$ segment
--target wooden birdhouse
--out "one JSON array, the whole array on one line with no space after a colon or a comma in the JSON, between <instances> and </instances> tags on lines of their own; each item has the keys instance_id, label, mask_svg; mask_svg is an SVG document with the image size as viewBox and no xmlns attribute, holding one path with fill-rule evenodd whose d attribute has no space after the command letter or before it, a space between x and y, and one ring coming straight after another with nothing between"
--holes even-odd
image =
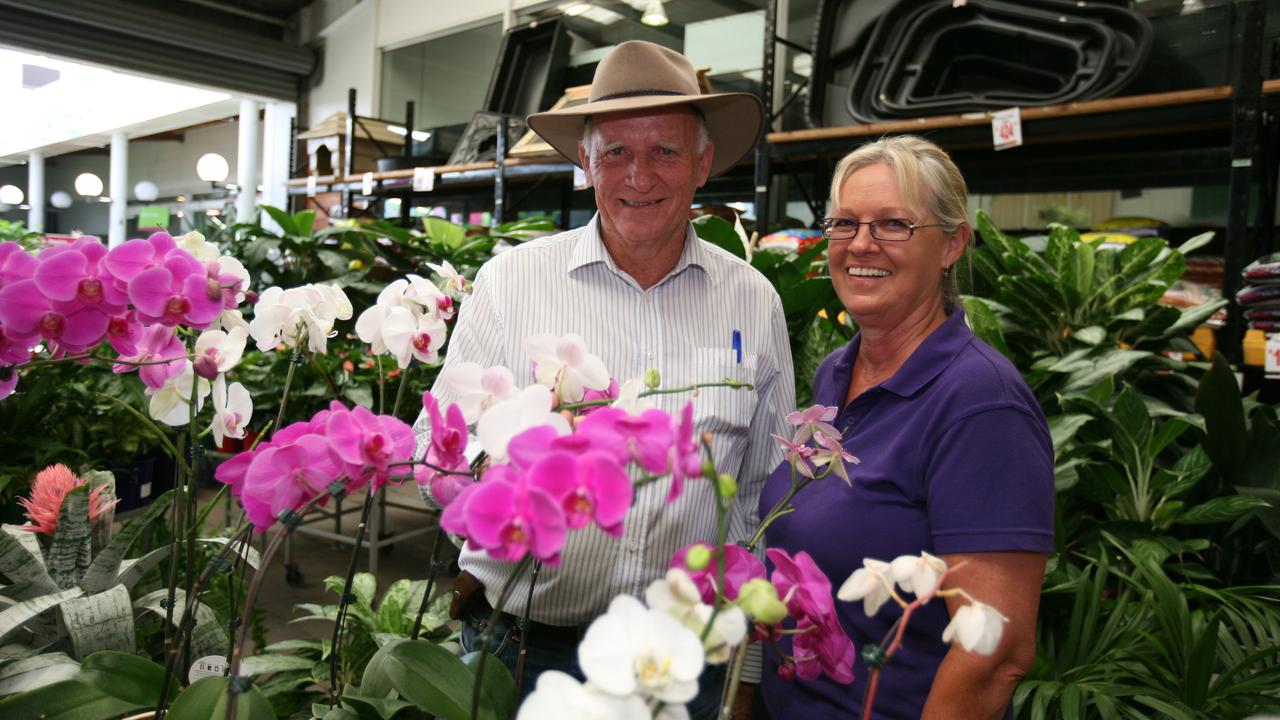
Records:
<instances>
[{"instance_id":1,"label":"wooden birdhouse","mask_svg":"<svg viewBox=\"0 0 1280 720\"><path fill-rule=\"evenodd\" d=\"M341 174L346 150L347 128L347 113L338 111L311 129L298 134L298 139L305 142L308 159L308 174L320 177ZM378 158L401 155L405 140L404 136L390 130L387 123L369 118L359 117L354 129L354 142L351 173L360 173L375 170Z\"/></svg>"}]
</instances>

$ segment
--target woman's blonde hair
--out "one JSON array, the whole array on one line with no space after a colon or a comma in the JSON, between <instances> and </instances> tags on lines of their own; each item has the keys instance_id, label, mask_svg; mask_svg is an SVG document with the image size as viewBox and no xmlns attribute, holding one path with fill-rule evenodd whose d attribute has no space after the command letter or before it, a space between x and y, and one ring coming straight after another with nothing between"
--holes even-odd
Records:
<instances>
[{"instance_id":1,"label":"woman's blonde hair","mask_svg":"<svg viewBox=\"0 0 1280 720\"><path fill-rule=\"evenodd\" d=\"M830 192L831 207L838 207L841 188L853 172L882 162L894 172L900 194L910 209L929 212L942 224L960 227L968 222L968 194L964 178L948 154L934 143L913 134L887 137L862 145L844 157L834 171ZM947 268L940 281L945 310L949 315L959 304L959 291L953 268ZM965 239L969 249L973 246L973 235L970 231Z\"/></svg>"}]
</instances>

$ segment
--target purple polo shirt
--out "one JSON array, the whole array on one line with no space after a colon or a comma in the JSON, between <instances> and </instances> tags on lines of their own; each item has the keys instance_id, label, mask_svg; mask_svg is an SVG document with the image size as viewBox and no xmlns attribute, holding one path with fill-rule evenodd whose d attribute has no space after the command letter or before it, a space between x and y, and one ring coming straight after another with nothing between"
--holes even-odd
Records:
<instances>
[{"instance_id":1,"label":"purple polo shirt","mask_svg":"<svg viewBox=\"0 0 1280 720\"><path fill-rule=\"evenodd\" d=\"M767 547L808 552L837 589L868 557L888 561L898 556L926 551L935 554L1011 551L1051 552L1053 548L1053 451L1047 423L1032 393L1008 359L975 337L957 310L916 349L896 374L844 406L861 335L823 360L814 380L815 403L842 408L834 424L844 435L844 447L862 462L848 465L852 488L833 475L802 490L795 499L796 512L775 522L766 533ZM919 718L937 669L949 647L940 638L949 618L944 601L936 600L913 615L902 646L882 672L875 705L876 718ZM788 683L777 677L778 654L767 648L762 691L772 718L856 718L862 707L868 673L859 656L852 685L840 685L826 678ZM891 600L873 617L866 617L861 603L836 602L837 615L859 653L865 643L881 643L902 611ZM759 502L762 517L790 488L791 468L785 463L770 476ZM782 649L790 654L790 637L783 637ZM1001 598L977 598L998 607Z\"/></svg>"}]
</instances>

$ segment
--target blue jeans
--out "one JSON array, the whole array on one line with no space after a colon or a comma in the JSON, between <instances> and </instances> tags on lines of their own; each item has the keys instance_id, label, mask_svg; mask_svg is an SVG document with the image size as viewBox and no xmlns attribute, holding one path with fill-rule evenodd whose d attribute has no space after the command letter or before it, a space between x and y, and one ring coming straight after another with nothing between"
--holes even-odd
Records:
<instances>
[{"instance_id":1,"label":"blue jeans","mask_svg":"<svg viewBox=\"0 0 1280 720\"><path fill-rule=\"evenodd\" d=\"M521 702L535 689L538 675L548 670L559 670L585 682L577 661L577 646L580 639L572 639L576 634L567 629L557 632L555 637L540 637L532 630L525 645L524 682L516 678L521 691L517 702ZM718 714L720 699L726 676L725 665L707 665L699 679L699 695L686 706L692 720L714 720ZM489 642L489 651L497 657L515 677L520 648L520 632L508 616L502 615L495 623ZM479 650L480 638L493 612L489 604L482 596L473 601L463 616L461 643L465 653Z\"/></svg>"}]
</instances>

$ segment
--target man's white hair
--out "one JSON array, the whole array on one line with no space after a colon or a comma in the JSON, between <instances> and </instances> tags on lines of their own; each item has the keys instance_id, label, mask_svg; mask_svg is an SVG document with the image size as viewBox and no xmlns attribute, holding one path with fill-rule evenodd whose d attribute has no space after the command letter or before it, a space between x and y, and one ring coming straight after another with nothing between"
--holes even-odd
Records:
<instances>
[{"instance_id":1,"label":"man's white hair","mask_svg":"<svg viewBox=\"0 0 1280 720\"><path fill-rule=\"evenodd\" d=\"M696 127L696 153L700 156L706 151L710 140L709 131L705 116L697 110L691 110L698 121ZM582 139L582 143L589 161L593 162L596 156L597 136L593 131L592 116L587 116L584 120Z\"/></svg>"}]
</instances>

